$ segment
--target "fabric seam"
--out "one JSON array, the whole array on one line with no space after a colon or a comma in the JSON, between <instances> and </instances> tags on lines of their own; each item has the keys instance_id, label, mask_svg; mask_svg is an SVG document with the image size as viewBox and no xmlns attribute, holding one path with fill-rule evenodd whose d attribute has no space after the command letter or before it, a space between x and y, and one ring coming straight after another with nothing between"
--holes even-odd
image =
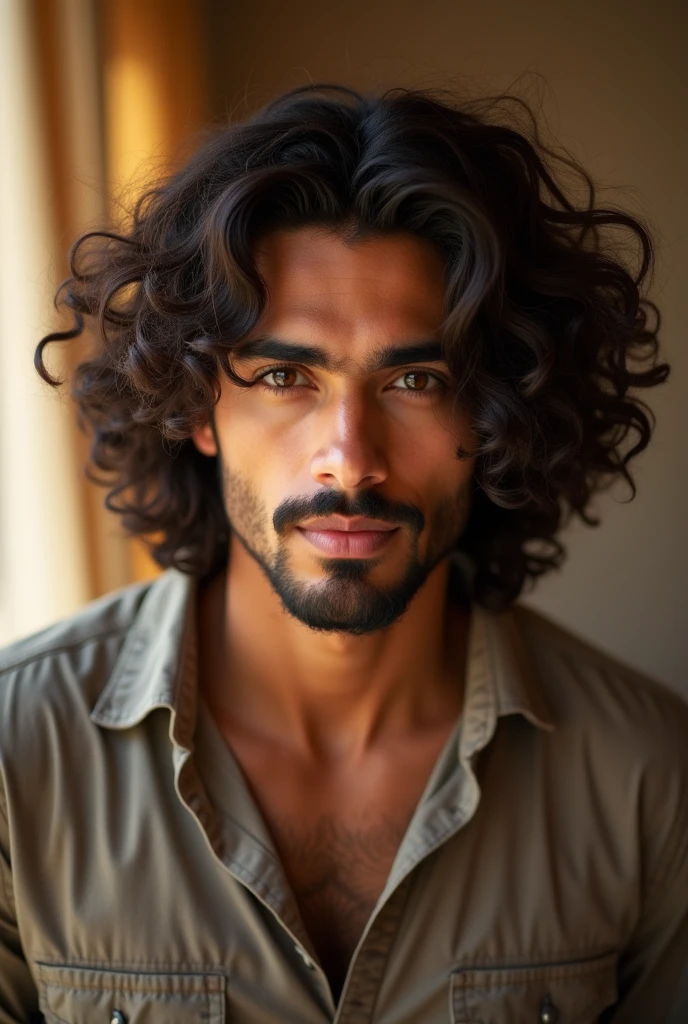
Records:
<instances>
[{"instance_id":1,"label":"fabric seam","mask_svg":"<svg viewBox=\"0 0 688 1024\"><path fill-rule=\"evenodd\" d=\"M59 644L55 646L49 646L22 659L0 667L0 679L1 677L51 655L73 650L88 644L117 634L126 633L133 627L130 622L128 625L116 627L81 639L71 643Z\"/></svg>"}]
</instances>

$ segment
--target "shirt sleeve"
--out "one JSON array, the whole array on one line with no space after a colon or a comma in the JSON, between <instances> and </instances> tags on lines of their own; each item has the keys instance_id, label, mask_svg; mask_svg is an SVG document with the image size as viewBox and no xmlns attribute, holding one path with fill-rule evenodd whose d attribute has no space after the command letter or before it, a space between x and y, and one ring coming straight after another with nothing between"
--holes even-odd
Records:
<instances>
[{"instance_id":1,"label":"shirt sleeve","mask_svg":"<svg viewBox=\"0 0 688 1024\"><path fill-rule=\"evenodd\" d=\"M667 729L667 745L662 759L658 756L654 767L661 762L661 771L654 771L648 781L646 799L647 808L644 858L648 874L639 920L629 942L621 952L618 973L619 999L600 1019L600 1024L638 1024L641 1020L661 1024L684 1024L688 1019L688 759L685 752L688 747L688 710L680 709L674 729Z\"/></svg>"},{"instance_id":2,"label":"shirt sleeve","mask_svg":"<svg viewBox=\"0 0 688 1024\"><path fill-rule=\"evenodd\" d=\"M23 954L17 922L12 880L9 832L3 783L0 774L0 1024L29 1024L42 1019L38 1011L38 995L28 966Z\"/></svg>"}]
</instances>

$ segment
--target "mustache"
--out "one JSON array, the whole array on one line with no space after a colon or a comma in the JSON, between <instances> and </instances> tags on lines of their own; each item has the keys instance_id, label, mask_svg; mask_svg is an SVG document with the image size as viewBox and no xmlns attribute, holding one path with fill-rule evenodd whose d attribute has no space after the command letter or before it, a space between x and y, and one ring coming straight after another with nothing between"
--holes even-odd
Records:
<instances>
[{"instance_id":1,"label":"mustache","mask_svg":"<svg viewBox=\"0 0 688 1024\"><path fill-rule=\"evenodd\" d=\"M425 524L425 517L420 509L411 504L387 499L372 490L364 491L350 498L342 492L331 489L324 489L311 496L288 498L278 506L273 515L273 528L278 536L283 535L290 526L294 526L307 519L335 514L350 516L363 516L397 524L408 524L416 534L420 534Z\"/></svg>"}]
</instances>

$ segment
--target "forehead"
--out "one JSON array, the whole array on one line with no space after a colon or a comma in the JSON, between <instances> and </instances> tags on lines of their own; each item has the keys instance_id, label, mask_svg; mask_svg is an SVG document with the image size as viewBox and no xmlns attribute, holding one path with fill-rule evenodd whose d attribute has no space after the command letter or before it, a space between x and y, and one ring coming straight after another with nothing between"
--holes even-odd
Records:
<instances>
[{"instance_id":1,"label":"forehead","mask_svg":"<svg viewBox=\"0 0 688 1024\"><path fill-rule=\"evenodd\" d=\"M432 334L438 331L444 315L444 262L438 249L428 240L406 233L372 237L353 245L347 244L340 233L320 227L306 227L292 230L276 230L264 236L256 247L255 254L258 268L268 287L268 301L263 315L253 334L260 334L267 330L300 338L314 337L336 349L362 348Z\"/></svg>"}]
</instances>

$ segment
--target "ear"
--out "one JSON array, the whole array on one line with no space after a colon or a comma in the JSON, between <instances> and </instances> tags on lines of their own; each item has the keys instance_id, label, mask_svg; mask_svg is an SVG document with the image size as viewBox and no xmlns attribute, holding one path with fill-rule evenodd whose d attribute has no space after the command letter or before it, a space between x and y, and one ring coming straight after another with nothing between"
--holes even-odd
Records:
<instances>
[{"instance_id":1,"label":"ear","mask_svg":"<svg viewBox=\"0 0 688 1024\"><path fill-rule=\"evenodd\" d=\"M205 423L195 429L191 435L191 439L199 451L206 456L214 456L218 454L217 447L213 431L210 423L207 419Z\"/></svg>"}]
</instances>

